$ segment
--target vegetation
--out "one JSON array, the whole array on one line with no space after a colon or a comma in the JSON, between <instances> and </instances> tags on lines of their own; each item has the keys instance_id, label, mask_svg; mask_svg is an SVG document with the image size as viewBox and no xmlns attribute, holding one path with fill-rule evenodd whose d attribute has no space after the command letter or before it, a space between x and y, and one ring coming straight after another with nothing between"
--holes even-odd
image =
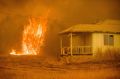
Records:
<instances>
[{"instance_id":1,"label":"vegetation","mask_svg":"<svg viewBox=\"0 0 120 79\"><path fill-rule=\"evenodd\" d=\"M108 60L120 61L120 51L118 50L111 50L109 49L104 52L100 51L100 50L96 53L95 58L95 60L105 60L103 61Z\"/></svg>"}]
</instances>

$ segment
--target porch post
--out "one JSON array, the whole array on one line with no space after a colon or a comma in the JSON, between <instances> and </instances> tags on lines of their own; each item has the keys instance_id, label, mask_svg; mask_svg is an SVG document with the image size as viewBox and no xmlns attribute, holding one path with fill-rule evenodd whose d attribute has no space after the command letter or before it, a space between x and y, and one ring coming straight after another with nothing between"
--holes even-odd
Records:
<instances>
[{"instance_id":1,"label":"porch post","mask_svg":"<svg viewBox=\"0 0 120 79\"><path fill-rule=\"evenodd\" d=\"M72 50L73 49L72 46L72 32L70 35L70 49L71 57L73 55Z\"/></svg>"},{"instance_id":2,"label":"porch post","mask_svg":"<svg viewBox=\"0 0 120 79\"><path fill-rule=\"evenodd\" d=\"M63 55L62 44L62 36L60 39L60 45L61 51L61 55Z\"/></svg>"}]
</instances>

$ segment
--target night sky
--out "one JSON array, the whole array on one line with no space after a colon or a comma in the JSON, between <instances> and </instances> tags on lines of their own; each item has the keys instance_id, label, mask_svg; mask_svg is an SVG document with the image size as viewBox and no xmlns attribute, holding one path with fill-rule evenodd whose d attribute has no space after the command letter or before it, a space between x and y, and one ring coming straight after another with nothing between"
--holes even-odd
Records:
<instances>
[{"instance_id":1,"label":"night sky","mask_svg":"<svg viewBox=\"0 0 120 79\"><path fill-rule=\"evenodd\" d=\"M44 53L48 53L51 55L55 55L60 52L59 47L59 38L58 33L64 29L65 29L73 25L79 24L82 23L94 23L108 19L118 19L119 21L120 17L119 15L120 13L120 8L119 3L120 5L120 0L0 0L0 54L9 54L9 52L11 49L12 48L19 50L21 49L21 45L22 33L24 25L27 23L28 17L34 17L36 18L42 16L48 12L49 11L48 17L47 20L48 20L47 29L46 40L43 46L46 52Z\"/></svg>"}]
</instances>

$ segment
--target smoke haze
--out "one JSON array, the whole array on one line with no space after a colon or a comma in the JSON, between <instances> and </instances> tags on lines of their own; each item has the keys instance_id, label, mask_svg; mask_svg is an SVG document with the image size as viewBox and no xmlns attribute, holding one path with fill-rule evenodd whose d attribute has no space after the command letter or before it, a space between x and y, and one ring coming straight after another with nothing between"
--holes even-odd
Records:
<instances>
[{"instance_id":1,"label":"smoke haze","mask_svg":"<svg viewBox=\"0 0 120 79\"><path fill-rule=\"evenodd\" d=\"M59 51L60 53L59 46L59 38L58 33L64 29L65 29L73 25L81 23L95 23L99 21L99 20L112 19L120 19L119 13L120 15L120 10L119 6L120 2L119 0L0 0L0 54L9 54L9 52L11 49L12 48L16 48L14 49L20 50L21 48L20 44L21 44L22 33L24 25L26 24L29 17L36 17L44 16L49 10L48 19L47 17L48 22L47 27L47 31L45 45L43 46L45 51L51 55L58 55Z\"/></svg>"}]
</instances>

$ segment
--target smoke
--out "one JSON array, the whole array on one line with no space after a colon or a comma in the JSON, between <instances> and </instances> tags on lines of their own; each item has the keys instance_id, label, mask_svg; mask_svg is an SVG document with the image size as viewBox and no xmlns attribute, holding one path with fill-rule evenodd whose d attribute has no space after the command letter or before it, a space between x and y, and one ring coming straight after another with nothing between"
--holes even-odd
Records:
<instances>
[{"instance_id":1,"label":"smoke","mask_svg":"<svg viewBox=\"0 0 120 79\"><path fill-rule=\"evenodd\" d=\"M11 48L13 47L19 50L20 50L20 46L19 46L21 42L23 27L27 22L28 17L33 17L38 18L36 17L44 16L49 10L48 19L47 17L48 22L47 27L47 31L45 43L44 50L51 55L56 55L60 52L59 47L59 37L58 33L64 29L65 29L73 25L81 23L94 23L97 21L107 19L120 19L120 15L119 17L120 12L119 5L120 1L118 0L6 0L0 0L0 52L1 54L4 53L8 54Z\"/></svg>"}]
</instances>

